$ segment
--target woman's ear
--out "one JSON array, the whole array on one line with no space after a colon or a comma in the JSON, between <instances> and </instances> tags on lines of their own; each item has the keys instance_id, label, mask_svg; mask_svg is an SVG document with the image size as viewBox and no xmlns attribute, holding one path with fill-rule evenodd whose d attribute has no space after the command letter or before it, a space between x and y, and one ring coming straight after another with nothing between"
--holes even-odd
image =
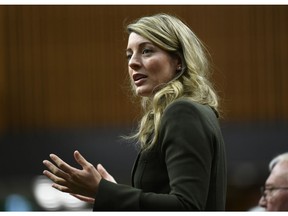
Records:
<instances>
[{"instance_id":1,"label":"woman's ear","mask_svg":"<svg viewBox=\"0 0 288 216\"><path fill-rule=\"evenodd\" d=\"M176 54L175 59L176 57L176 72L181 72L183 68L182 60L183 62L181 55L180 54Z\"/></svg>"},{"instance_id":2,"label":"woman's ear","mask_svg":"<svg viewBox=\"0 0 288 216\"><path fill-rule=\"evenodd\" d=\"M176 68L177 73L178 72L181 72L182 70L182 65L180 64L178 64Z\"/></svg>"}]
</instances>

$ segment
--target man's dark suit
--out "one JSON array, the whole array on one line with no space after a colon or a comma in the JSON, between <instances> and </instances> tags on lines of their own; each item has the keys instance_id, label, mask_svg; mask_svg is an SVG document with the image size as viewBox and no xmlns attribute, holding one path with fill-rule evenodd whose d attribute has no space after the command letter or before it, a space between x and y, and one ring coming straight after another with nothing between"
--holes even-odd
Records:
<instances>
[{"instance_id":1,"label":"man's dark suit","mask_svg":"<svg viewBox=\"0 0 288 216\"><path fill-rule=\"evenodd\" d=\"M157 144L152 150L140 152L135 162L132 172L132 187L124 185L115 184L102 179L100 183L99 189L95 197L94 211L103 210L145 210L179 210L194 211L198 210L207 211L221 211L225 210L226 191L226 159L224 142L215 112L208 106L199 104L186 99L179 99L168 106L165 111L162 118L159 132L159 136Z\"/></svg>"}]
</instances>

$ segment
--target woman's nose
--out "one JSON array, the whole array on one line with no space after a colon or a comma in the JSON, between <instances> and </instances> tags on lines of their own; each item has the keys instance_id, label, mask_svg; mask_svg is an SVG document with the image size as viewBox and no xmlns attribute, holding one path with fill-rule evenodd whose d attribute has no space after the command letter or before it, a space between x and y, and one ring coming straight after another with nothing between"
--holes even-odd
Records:
<instances>
[{"instance_id":1,"label":"woman's nose","mask_svg":"<svg viewBox=\"0 0 288 216\"><path fill-rule=\"evenodd\" d=\"M136 55L132 55L130 59L128 64L130 68L131 66L132 69L136 69L140 67L141 65L141 63L139 59Z\"/></svg>"}]
</instances>

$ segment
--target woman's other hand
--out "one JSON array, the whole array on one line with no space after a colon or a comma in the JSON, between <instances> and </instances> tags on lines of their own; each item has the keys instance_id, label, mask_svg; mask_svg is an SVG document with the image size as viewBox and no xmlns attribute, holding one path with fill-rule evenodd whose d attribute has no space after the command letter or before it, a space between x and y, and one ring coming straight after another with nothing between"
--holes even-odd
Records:
<instances>
[{"instance_id":1,"label":"woman's other hand","mask_svg":"<svg viewBox=\"0 0 288 216\"><path fill-rule=\"evenodd\" d=\"M97 169L100 174L105 180L115 183L117 183L113 177L111 176L101 164L98 164L97 167Z\"/></svg>"},{"instance_id":2,"label":"woman's other hand","mask_svg":"<svg viewBox=\"0 0 288 216\"><path fill-rule=\"evenodd\" d=\"M102 177L103 178L108 181L115 183L118 183L115 180L106 170L101 164L98 164L97 167L98 172L99 172ZM90 197L84 196L77 194L69 194L77 198L82 201L86 202L91 203L93 204L95 201L95 199Z\"/></svg>"},{"instance_id":3,"label":"woman's other hand","mask_svg":"<svg viewBox=\"0 0 288 216\"><path fill-rule=\"evenodd\" d=\"M79 198L82 197L86 197L86 202L90 198L94 198L98 189L99 183L102 177L101 178L102 173L105 177L102 178L108 178L115 181L113 177L101 166L100 167L99 171L90 163L77 151L74 152L74 157L77 162L82 168L82 170L73 167L68 164L61 159L55 154L50 154L50 158L55 164L55 165L48 160L44 160L43 163L49 170L44 170L42 173L54 182L52 185L54 188L60 191L70 193Z\"/></svg>"}]
</instances>

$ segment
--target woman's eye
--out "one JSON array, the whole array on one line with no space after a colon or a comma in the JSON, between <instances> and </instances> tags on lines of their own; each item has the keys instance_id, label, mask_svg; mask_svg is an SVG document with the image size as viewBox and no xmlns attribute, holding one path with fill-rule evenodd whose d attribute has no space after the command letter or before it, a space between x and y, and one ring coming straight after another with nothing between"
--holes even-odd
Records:
<instances>
[{"instance_id":1,"label":"woman's eye","mask_svg":"<svg viewBox=\"0 0 288 216\"><path fill-rule=\"evenodd\" d=\"M126 54L127 61L128 60L130 60L132 56L132 54Z\"/></svg>"},{"instance_id":2,"label":"woman's eye","mask_svg":"<svg viewBox=\"0 0 288 216\"><path fill-rule=\"evenodd\" d=\"M143 48L142 54L147 54L152 52L152 50L147 48L145 48L144 50Z\"/></svg>"}]
</instances>

